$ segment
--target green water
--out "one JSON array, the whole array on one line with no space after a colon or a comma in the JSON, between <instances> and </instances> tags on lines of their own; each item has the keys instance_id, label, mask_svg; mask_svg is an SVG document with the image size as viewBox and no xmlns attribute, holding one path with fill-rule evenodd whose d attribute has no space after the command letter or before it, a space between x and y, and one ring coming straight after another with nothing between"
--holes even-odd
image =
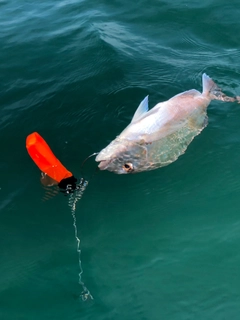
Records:
<instances>
[{"instance_id":1,"label":"green water","mask_svg":"<svg viewBox=\"0 0 240 320\"><path fill-rule=\"evenodd\" d=\"M80 165L87 156L102 149L126 127L141 100L148 94L150 107L180 92L194 88L201 91L201 74L206 71L228 95L240 95L239 1L171 1L143 0L136 2L122 1L33 1L0 1L0 130L1 134L0 231L0 320L65 319L184 320L238 320L240 312L240 279L239 275L240 253L240 173L239 169L240 151L240 105L213 101L208 108L209 124L191 144L184 155L171 165L151 172L121 176L108 172L100 172L93 176L97 165L92 157L84 166L84 174L89 184L76 208L78 235L81 241L82 280L94 299L83 301L79 298L82 289L78 282L79 264L71 210L68 204L69 198L53 189L44 189L39 182L40 172L26 152L25 139L30 132L37 131L44 137L63 164L77 176L81 176Z\"/></svg>"}]
</instances>

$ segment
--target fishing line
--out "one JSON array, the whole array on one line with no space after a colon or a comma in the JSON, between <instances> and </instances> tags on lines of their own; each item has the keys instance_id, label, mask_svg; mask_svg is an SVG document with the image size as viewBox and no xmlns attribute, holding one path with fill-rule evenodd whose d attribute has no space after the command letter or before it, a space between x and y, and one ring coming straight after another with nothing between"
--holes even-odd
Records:
<instances>
[{"instance_id":1,"label":"fishing line","mask_svg":"<svg viewBox=\"0 0 240 320\"><path fill-rule=\"evenodd\" d=\"M73 219L73 224L75 237L77 245L78 260L79 268L79 275L78 273L79 278L78 282L81 287L82 291L80 295L80 298L84 301L89 300L93 300L93 297L90 292L85 285L82 279L83 270L82 265L81 258L80 239L78 235L77 223L76 216L76 207L77 201L81 199L86 188L88 184L88 181L87 181L82 178L81 177L80 184L79 182L78 187L75 191L75 192L70 194L69 199L68 205L70 206Z\"/></svg>"},{"instance_id":2,"label":"fishing line","mask_svg":"<svg viewBox=\"0 0 240 320\"><path fill-rule=\"evenodd\" d=\"M80 172L82 176L83 177L84 177L82 169L83 169L83 167L87 160L93 156L97 155L98 153L99 155L99 152L95 152L97 153L94 153L90 155L86 158L84 160L81 164L80 168ZM91 178L95 175L93 174Z\"/></svg>"},{"instance_id":3,"label":"fishing line","mask_svg":"<svg viewBox=\"0 0 240 320\"><path fill-rule=\"evenodd\" d=\"M78 281L82 291L81 290L80 298L84 301L89 300L93 300L93 296L91 294L89 290L84 283L82 279L83 270L82 266L81 257L80 239L78 235L77 223L76 214L76 206L77 202L81 199L86 188L89 182L84 178L82 173L82 169L86 161L90 158L99 153L93 153L93 154L87 157L82 163L80 169L82 176L80 179L80 181L76 186L75 190L72 189L72 185L71 184L67 185L66 190L66 194L69 194L69 199L68 204L71 210L71 212L73 219L73 223L75 239L77 244L77 250L78 258L79 272L78 277L79 277ZM96 171L95 169L95 172L94 172L89 180L95 175Z\"/></svg>"}]
</instances>

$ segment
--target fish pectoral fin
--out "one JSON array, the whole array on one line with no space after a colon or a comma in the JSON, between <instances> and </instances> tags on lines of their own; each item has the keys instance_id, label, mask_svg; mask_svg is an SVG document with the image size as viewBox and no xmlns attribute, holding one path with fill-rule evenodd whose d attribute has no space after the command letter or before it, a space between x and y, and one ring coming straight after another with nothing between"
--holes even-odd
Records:
<instances>
[{"instance_id":1,"label":"fish pectoral fin","mask_svg":"<svg viewBox=\"0 0 240 320\"><path fill-rule=\"evenodd\" d=\"M151 143L160 139L166 136L166 134L164 135L165 134L160 134L160 132L157 132L155 133L142 135L141 137L140 144L151 144Z\"/></svg>"},{"instance_id":2,"label":"fish pectoral fin","mask_svg":"<svg viewBox=\"0 0 240 320\"><path fill-rule=\"evenodd\" d=\"M140 119L142 116L148 112L148 96L146 96L142 102L141 102L134 115L132 119L131 123L136 121Z\"/></svg>"},{"instance_id":3,"label":"fish pectoral fin","mask_svg":"<svg viewBox=\"0 0 240 320\"><path fill-rule=\"evenodd\" d=\"M185 124L187 120L186 119L177 122L173 124L167 124L163 127L157 131L149 134L150 133L148 133L141 135L141 141L143 141L147 144L149 144L153 142L161 139L164 138L169 135L172 134L181 128Z\"/></svg>"}]
</instances>

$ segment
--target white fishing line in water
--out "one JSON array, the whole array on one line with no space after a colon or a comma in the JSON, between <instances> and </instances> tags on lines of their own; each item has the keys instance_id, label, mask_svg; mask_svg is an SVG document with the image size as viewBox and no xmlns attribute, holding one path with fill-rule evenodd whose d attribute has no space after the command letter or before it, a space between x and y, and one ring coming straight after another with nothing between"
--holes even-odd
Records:
<instances>
[{"instance_id":1,"label":"white fishing line in water","mask_svg":"<svg viewBox=\"0 0 240 320\"><path fill-rule=\"evenodd\" d=\"M81 199L86 188L88 184L88 181L81 179L75 191L69 195L69 200L68 204L71 209L71 213L73 218L73 224L75 237L77 245L78 260L79 266L79 284L81 287L82 291L80 295L80 298L84 301L89 300L93 300L93 297L90 292L85 285L82 279L83 270L82 265L81 259L80 238L78 237L78 233L76 215L76 206L77 202Z\"/></svg>"}]
</instances>

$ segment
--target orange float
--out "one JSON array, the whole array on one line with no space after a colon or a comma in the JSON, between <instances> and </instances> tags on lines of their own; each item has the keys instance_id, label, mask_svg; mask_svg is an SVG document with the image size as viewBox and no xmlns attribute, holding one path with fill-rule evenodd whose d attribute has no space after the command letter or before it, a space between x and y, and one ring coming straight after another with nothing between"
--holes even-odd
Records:
<instances>
[{"instance_id":1,"label":"orange float","mask_svg":"<svg viewBox=\"0 0 240 320\"><path fill-rule=\"evenodd\" d=\"M55 156L46 142L37 132L35 132L27 136L26 143L26 147L29 154L32 159L42 172L46 174L54 180L60 184L61 180L73 177L73 174L64 167L61 163Z\"/></svg>"}]
</instances>

